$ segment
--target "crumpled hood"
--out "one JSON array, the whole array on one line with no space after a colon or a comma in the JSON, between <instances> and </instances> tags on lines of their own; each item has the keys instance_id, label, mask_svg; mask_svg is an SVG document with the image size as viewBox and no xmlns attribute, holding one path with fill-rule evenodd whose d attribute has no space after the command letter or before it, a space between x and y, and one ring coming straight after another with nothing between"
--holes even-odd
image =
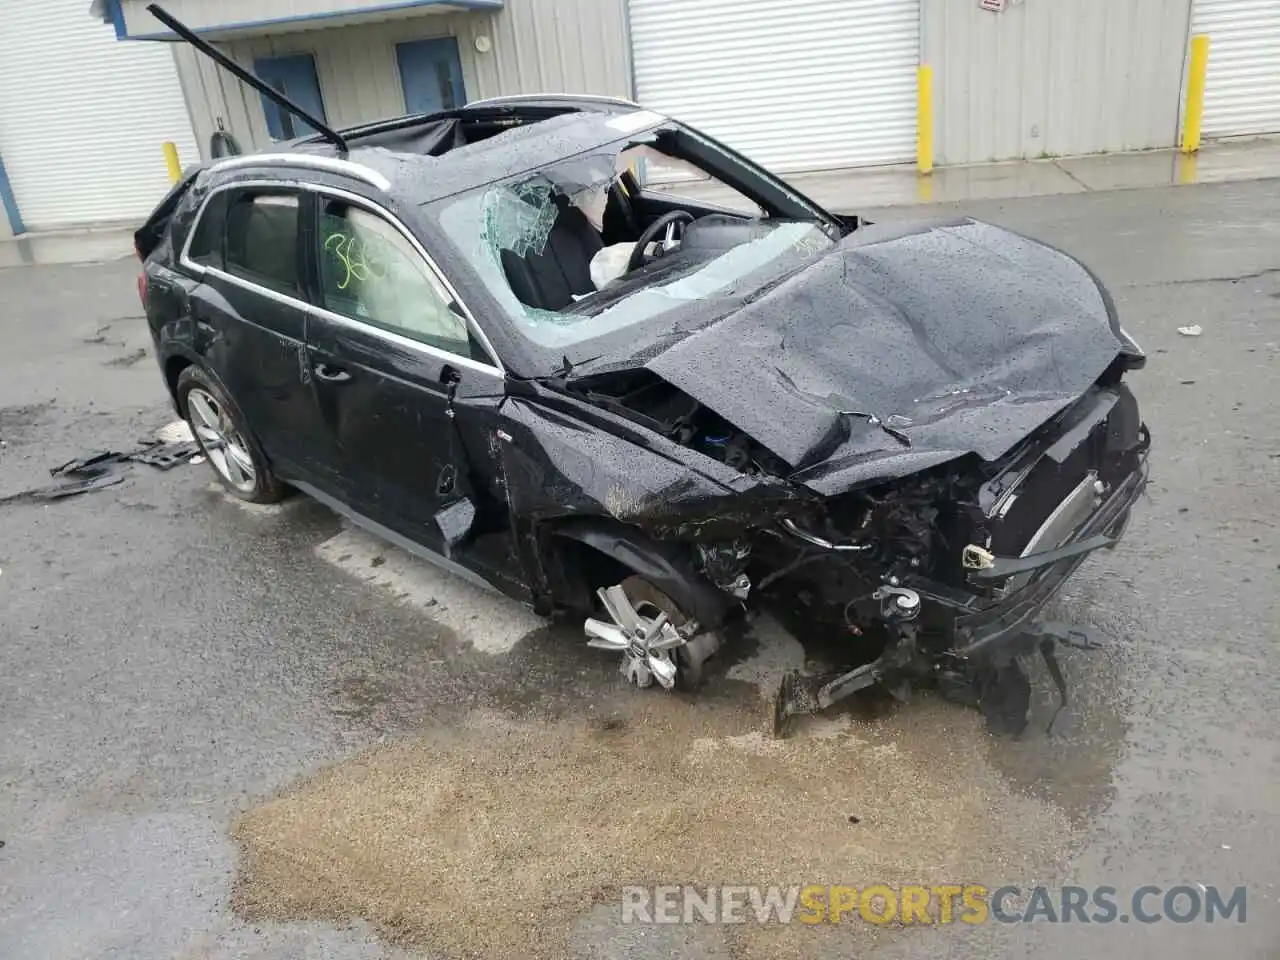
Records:
<instances>
[{"instance_id":1,"label":"crumpled hood","mask_svg":"<svg viewBox=\"0 0 1280 960\"><path fill-rule=\"evenodd\" d=\"M1059 251L991 225L968 220L950 223L870 226L848 237L823 258L725 318L681 340L644 365L714 411L799 471L795 478L824 494L870 479L892 479L972 452L994 461L1087 390L1121 352L1123 343L1096 281L1082 265ZM909 448L885 431L847 412L873 414L911 439Z\"/></svg>"}]
</instances>

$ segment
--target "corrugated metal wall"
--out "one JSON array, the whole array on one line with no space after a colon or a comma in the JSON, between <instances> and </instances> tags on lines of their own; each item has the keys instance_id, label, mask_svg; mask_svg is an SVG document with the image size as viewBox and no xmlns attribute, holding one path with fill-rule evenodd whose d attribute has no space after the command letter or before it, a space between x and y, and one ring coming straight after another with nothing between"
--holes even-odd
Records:
<instances>
[{"instance_id":1,"label":"corrugated metal wall","mask_svg":"<svg viewBox=\"0 0 1280 960\"><path fill-rule=\"evenodd\" d=\"M915 157L920 18L919 0L789 0L782 20L777 0L630 0L637 96L645 106L671 114L718 138L755 161L778 171L807 170L900 161Z\"/></svg>"},{"instance_id":2,"label":"corrugated metal wall","mask_svg":"<svg viewBox=\"0 0 1280 960\"><path fill-rule=\"evenodd\" d=\"M953 164L1167 147L1175 144L1184 59L1189 28L1190 0L1013 0L1002 14L980 10L977 0L923 0L923 60L933 66L935 90L935 143L937 163Z\"/></svg>"},{"instance_id":3,"label":"corrugated metal wall","mask_svg":"<svg viewBox=\"0 0 1280 960\"><path fill-rule=\"evenodd\" d=\"M476 99L503 94L560 91L629 96L631 83L624 0L507 0L506 9L491 13L439 14L367 24L283 33L223 42L221 48L247 67L258 57L312 51L329 123L341 127L405 113L394 45L407 40L453 35L457 36L468 99ZM175 54L202 150L206 151L218 116L246 150L271 144L258 95L193 50L177 44ZM475 39L487 35L493 46L487 54L476 51Z\"/></svg>"},{"instance_id":4,"label":"corrugated metal wall","mask_svg":"<svg viewBox=\"0 0 1280 960\"><path fill-rule=\"evenodd\" d=\"M1208 34L1211 40L1203 119L1203 133L1207 138L1280 132L1280 0L1195 0L1192 32Z\"/></svg>"},{"instance_id":5,"label":"corrugated metal wall","mask_svg":"<svg viewBox=\"0 0 1280 960\"><path fill-rule=\"evenodd\" d=\"M9 182L26 229L39 230L96 222L129 221L145 217L170 187L161 144L173 140L187 160L195 160L191 126L171 61L163 47L120 44L110 26L88 16L88 7L79 0L46 0L42 4L0 3L0 145Z\"/></svg>"}]
</instances>

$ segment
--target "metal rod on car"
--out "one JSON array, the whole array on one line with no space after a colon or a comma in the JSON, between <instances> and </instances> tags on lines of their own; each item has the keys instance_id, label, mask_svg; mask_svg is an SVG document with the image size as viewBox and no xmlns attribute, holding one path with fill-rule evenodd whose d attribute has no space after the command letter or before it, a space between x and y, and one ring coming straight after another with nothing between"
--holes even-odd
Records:
<instances>
[{"instance_id":1,"label":"metal rod on car","mask_svg":"<svg viewBox=\"0 0 1280 960\"><path fill-rule=\"evenodd\" d=\"M348 146L344 137L285 96L274 89L201 38L180 21L175 18L157 4L153 3L147 6L147 11L181 38L278 105L306 122L337 147L344 154L348 152Z\"/></svg>"},{"instance_id":2,"label":"metal rod on car","mask_svg":"<svg viewBox=\"0 0 1280 960\"><path fill-rule=\"evenodd\" d=\"M873 549L873 545L867 544L837 544L802 530L791 519L785 519L780 522L786 530L795 536L804 541L828 550L844 552L863 552Z\"/></svg>"}]
</instances>

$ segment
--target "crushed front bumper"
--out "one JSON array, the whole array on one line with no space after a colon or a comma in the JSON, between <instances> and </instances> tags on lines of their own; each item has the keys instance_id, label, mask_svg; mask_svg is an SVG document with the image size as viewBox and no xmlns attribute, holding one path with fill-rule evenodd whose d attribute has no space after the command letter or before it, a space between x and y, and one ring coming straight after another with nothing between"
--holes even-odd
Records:
<instances>
[{"instance_id":1,"label":"crushed front bumper","mask_svg":"<svg viewBox=\"0 0 1280 960\"><path fill-rule=\"evenodd\" d=\"M1030 687L1015 658L1039 650L1061 695L1061 708L1067 701L1065 682L1053 652L1057 643L1086 648L1092 645L1084 631L1037 620L1037 615L1088 556L1099 549L1116 547L1127 528L1132 508L1149 482L1148 455L1149 437L1143 429L1143 444L1133 454L1133 468L1057 548L1018 557L996 557L989 568L969 572L974 593L921 578L911 578L901 585L918 594L923 612L941 613L950 623L950 644L930 654L919 648L916 627L908 624L877 660L832 678L802 678L795 673L784 678L774 706L774 733L782 735L791 716L820 711L878 682L892 688L913 677L931 676L958 698L981 707L995 728L1018 734L1025 725Z\"/></svg>"},{"instance_id":2,"label":"crushed front bumper","mask_svg":"<svg viewBox=\"0 0 1280 960\"><path fill-rule=\"evenodd\" d=\"M998 558L990 569L971 572L970 579L977 584L991 586L1029 575L1026 582L995 600L990 600L923 579L910 584L924 602L939 605L955 612L952 653L965 658L993 652L995 648L1032 634L1028 629L1039 612L1090 554L1101 548L1114 548L1120 541L1128 525L1132 507L1145 490L1150 475L1145 451L1136 469L1125 477L1065 543L1055 549L1017 558Z\"/></svg>"}]
</instances>

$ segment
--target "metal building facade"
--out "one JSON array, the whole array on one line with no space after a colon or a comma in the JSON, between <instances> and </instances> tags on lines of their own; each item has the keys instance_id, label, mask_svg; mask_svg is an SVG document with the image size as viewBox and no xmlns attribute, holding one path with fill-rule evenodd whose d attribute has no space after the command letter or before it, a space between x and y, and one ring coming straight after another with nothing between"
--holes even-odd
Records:
<instances>
[{"instance_id":1,"label":"metal building facade","mask_svg":"<svg viewBox=\"0 0 1280 960\"><path fill-rule=\"evenodd\" d=\"M934 75L936 160L941 165L1172 147L1176 144L1182 82L1189 32L1191 0L1011 0L999 14L981 8L976 0L922 0L923 60L932 66Z\"/></svg>"},{"instance_id":2,"label":"metal building facade","mask_svg":"<svg viewBox=\"0 0 1280 960\"><path fill-rule=\"evenodd\" d=\"M12 3L0 5L0 201L0 229L7 235L15 229L34 231L145 217L169 188L161 142L174 141L191 155L196 149L186 104L168 50L152 45L118 44L111 28L87 15L88 4L77 0L46 0L40 4Z\"/></svg>"},{"instance_id":3,"label":"metal building facade","mask_svg":"<svg viewBox=\"0 0 1280 960\"><path fill-rule=\"evenodd\" d=\"M1178 143L1189 37L1194 25L1228 23L1210 61L1205 133L1267 133L1280 96L1280 77L1273 77L1280 0L800 0L388 0L222 0L167 0L170 8L249 67L259 58L311 53L328 122L343 126L407 111L395 57L396 44L416 39L456 37L466 98L556 90L649 98L782 171L907 160L916 134L910 60L932 67L934 162L949 165L1172 147ZM260 98L180 44L173 51L203 151L219 121L249 150L270 142ZM141 0L105 0L122 8L127 36L159 36ZM1219 116L1249 123L1218 123Z\"/></svg>"},{"instance_id":4,"label":"metal building facade","mask_svg":"<svg viewBox=\"0 0 1280 960\"><path fill-rule=\"evenodd\" d=\"M783 7L773 0L630 0L629 9L637 98L648 107L680 117L760 163L777 171L824 169L908 161L916 154L917 71L920 60L920 0L791 0Z\"/></svg>"},{"instance_id":5,"label":"metal building facade","mask_svg":"<svg viewBox=\"0 0 1280 960\"><path fill-rule=\"evenodd\" d=\"M250 31L214 41L239 62L251 68L257 58L312 53L328 122L340 128L407 112L395 53L396 45L416 39L456 37L467 100L504 94L561 91L630 96L631 75L624 0L507 0L501 9L465 12L454 11L379 18L314 29L279 30L255 35ZM204 153L219 121L247 149L264 147L271 142L260 97L186 45L174 45L175 58ZM220 16L235 15L224 7Z\"/></svg>"},{"instance_id":6,"label":"metal building facade","mask_svg":"<svg viewBox=\"0 0 1280 960\"><path fill-rule=\"evenodd\" d=\"M412 111L401 47L448 41L458 93L468 99L552 91L639 96L713 132L779 170L795 170L908 161L915 139L914 64L932 71L932 162L950 165L1173 147L1179 142L1190 36L1201 31L1212 38L1202 131L1207 138L1280 133L1280 0L269 0L161 0L168 9L249 68L265 62L303 61L328 123L341 127ZM174 140L185 164L210 154L210 136L220 128L234 135L244 150L267 147L272 137L261 97L172 37L146 10L145 0L59 0L17 5L0 34L0 86L14 93L0 107L0 230L137 218L166 184L161 141Z\"/></svg>"}]
</instances>

